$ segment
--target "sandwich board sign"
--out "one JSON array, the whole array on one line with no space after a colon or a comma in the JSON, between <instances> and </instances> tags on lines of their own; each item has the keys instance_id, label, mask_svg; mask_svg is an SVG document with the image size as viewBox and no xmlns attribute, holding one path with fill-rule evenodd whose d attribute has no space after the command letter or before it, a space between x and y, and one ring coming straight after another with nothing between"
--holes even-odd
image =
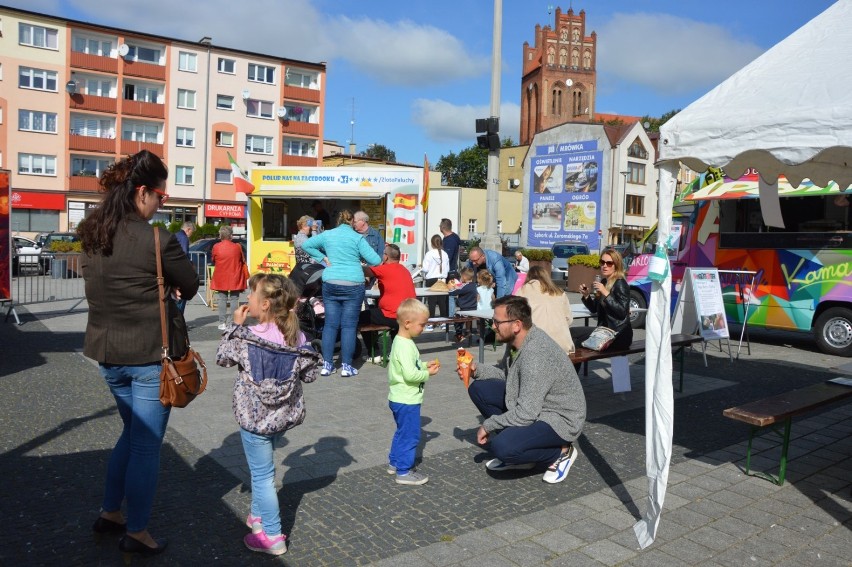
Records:
<instances>
[{"instance_id":1,"label":"sandwich board sign","mask_svg":"<svg viewBox=\"0 0 852 567\"><path fill-rule=\"evenodd\" d=\"M729 331L725 314L718 268L687 268L685 272L672 321L672 333L699 333L705 341L714 340L729 339Z\"/></svg>"}]
</instances>

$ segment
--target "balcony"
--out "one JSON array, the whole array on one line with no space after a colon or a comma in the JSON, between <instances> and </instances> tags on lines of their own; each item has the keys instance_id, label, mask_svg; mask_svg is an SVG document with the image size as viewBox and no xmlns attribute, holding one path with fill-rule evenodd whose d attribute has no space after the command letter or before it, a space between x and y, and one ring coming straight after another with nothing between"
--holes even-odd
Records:
<instances>
[{"instance_id":1,"label":"balcony","mask_svg":"<svg viewBox=\"0 0 852 567\"><path fill-rule=\"evenodd\" d=\"M156 143L142 142L121 139L121 154L126 155L131 155L143 150L147 150L162 158L164 157L164 148L163 144Z\"/></svg>"},{"instance_id":2,"label":"balcony","mask_svg":"<svg viewBox=\"0 0 852 567\"><path fill-rule=\"evenodd\" d=\"M296 121L284 120L282 123L282 133L289 134L294 134L310 136L317 138L319 137L319 125L314 123L309 123Z\"/></svg>"},{"instance_id":3,"label":"balcony","mask_svg":"<svg viewBox=\"0 0 852 567\"><path fill-rule=\"evenodd\" d=\"M124 74L130 76L152 79L163 81L165 81L166 75L166 67L164 66L141 62L125 61L124 62Z\"/></svg>"},{"instance_id":4,"label":"balcony","mask_svg":"<svg viewBox=\"0 0 852 567\"><path fill-rule=\"evenodd\" d=\"M69 183L69 190L96 192L99 190L99 179L96 177L91 175L87 176L83 176L71 175Z\"/></svg>"},{"instance_id":5,"label":"balcony","mask_svg":"<svg viewBox=\"0 0 852 567\"><path fill-rule=\"evenodd\" d=\"M115 154L116 146L115 139L91 136L86 136L74 134L69 134L69 150L77 150Z\"/></svg>"},{"instance_id":6,"label":"balcony","mask_svg":"<svg viewBox=\"0 0 852 567\"><path fill-rule=\"evenodd\" d=\"M122 113L124 114L152 118L164 119L165 115L165 105L157 103L153 103L141 101L123 100L122 103Z\"/></svg>"},{"instance_id":7,"label":"balcony","mask_svg":"<svg viewBox=\"0 0 852 567\"><path fill-rule=\"evenodd\" d=\"M72 68L85 69L113 73L118 73L118 60L110 57L88 54L80 52L72 51L70 58L70 64Z\"/></svg>"},{"instance_id":8,"label":"balcony","mask_svg":"<svg viewBox=\"0 0 852 567\"><path fill-rule=\"evenodd\" d=\"M296 156L286 155L282 155L280 165L285 166L315 166L319 165L319 161L317 157Z\"/></svg>"},{"instance_id":9,"label":"balcony","mask_svg":"<svg viewBox=\"0 0 852 567\"><path fill-rule=\"evenodd\" d=\"M283 85L282 94L285 100L288 99L293 99L303 101L319 103L321 96L321 91L318 89L313 89Z\"/></svg>"},{"instance_id":10,"label":"balcony","mask_svg":"<svg viewBox=\"0 0 852 567\"><path fill-rule=\"evenodd\" d=\"M116 99L113 98L77 93L70 97L69 107L73 110L86 110L102 112L116 113L117 103Z\"/></svg>"}]
</instances>

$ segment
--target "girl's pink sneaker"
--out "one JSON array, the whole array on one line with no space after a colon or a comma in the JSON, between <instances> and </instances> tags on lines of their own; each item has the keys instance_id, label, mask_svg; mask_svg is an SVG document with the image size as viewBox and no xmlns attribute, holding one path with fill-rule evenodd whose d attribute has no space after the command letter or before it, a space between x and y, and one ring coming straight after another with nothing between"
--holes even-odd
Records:
<instances>
[{"instance_id":1,"label":"girl's pink sneaker","mask_svg":"<svg viewBox=\"0 0 852 567\"><path fill-rule=\"evenodd\" d=\"M262 530L261 532L249 534L244 537L244 542L247 547L253 551L261 552L273 555L282 555L287 551L286 540L286 536L281 534L269 537Z\"/></svg>"},{"instance_id":2,"label":"girl's pink sneaker","mask_svg":"<svg viewBox=\"0 0 852 567\"><path fill-rule=\"evenodd\" d=\"M258 516L253 516L250 512L246 519L246 526L250 528L254 534L261 533L259 532L263 531L262 524L262 519Z\"/></svg>"}]
</instances>

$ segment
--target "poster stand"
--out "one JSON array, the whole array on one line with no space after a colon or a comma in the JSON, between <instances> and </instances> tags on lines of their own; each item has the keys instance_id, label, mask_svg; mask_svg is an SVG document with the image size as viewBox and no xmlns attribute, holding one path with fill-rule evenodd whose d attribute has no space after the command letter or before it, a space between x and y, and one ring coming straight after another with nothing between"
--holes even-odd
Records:
<instances>
[{"instance_id":1,"label":"poster stand","mask_svg":"<svg viewBox=\"0 0 852 567\"><path fill-rule=\"evenodd\" d=\"M0 305L4 304L8 304L7 310L5 315L4 322L8 320L10 314L13 314L17 325L22 325L21 321L14 307L14 304L12 300L8 300L2 299L4 300L0 300Z\"/></svg>"},{"instance_id":2,"label":"poster stand","mask_svg":"<svg viewBox=\"0 0 852 567\"><path fill-rule=\"evenodd\" d=\"M699 334L702 338L702 353L707 367L706 346L708 342L718 340L720 351L724 352L722 340L726 342L729 360L733 362L727 323L724 312L719 271L715 268L700 269L696 268L686 268L682 282L682 286L672 319L672 333Z\"/></svg>"},{"instance_id":3,"label":"poster stand","mask_svg":"<svg viewBox=\"0 0 852 567\"><path fill-rule=\"evenodd\" d=\"M734 276L739 298L739 305L742 305L743 311L743 321L737 348L737 360L739 357L744 338L747 346L747 353L751 355L750 346L750 341L748 333L748 317L751 299L754 295L757 275L757 271L735 270L719 270L719 274L730 274Z\"/></svg>"}]
</instances>

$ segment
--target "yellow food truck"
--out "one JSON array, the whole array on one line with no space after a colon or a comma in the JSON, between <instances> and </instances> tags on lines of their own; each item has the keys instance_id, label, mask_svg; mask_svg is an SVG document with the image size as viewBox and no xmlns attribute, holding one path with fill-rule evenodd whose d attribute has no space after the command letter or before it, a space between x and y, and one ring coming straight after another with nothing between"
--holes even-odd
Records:
<instances>
[{"instance_id":1,"label":"yellow food truck","mask_svg":"<svg viewBox=\"0 0 852 567\"><path fill-rule=\"evenodd\" d=\"M261 271L287 275L296 263L292 241L297 230L296 221L304 215L315 216L313 202L319 201L331 219L330 226L322 226L326 229L335 228L338 213L343 210L355 211L363 210L370 216L370 224L380 232L385 240L396 244L400 247L402 263L409 267L420 264L424 246L424 214L420 204L423 176L421 168L311 167L264 166L250 170L250 179L255 188L248 196L247 226L248 262L251 273Z\"/></svg>"}]
</instances>

